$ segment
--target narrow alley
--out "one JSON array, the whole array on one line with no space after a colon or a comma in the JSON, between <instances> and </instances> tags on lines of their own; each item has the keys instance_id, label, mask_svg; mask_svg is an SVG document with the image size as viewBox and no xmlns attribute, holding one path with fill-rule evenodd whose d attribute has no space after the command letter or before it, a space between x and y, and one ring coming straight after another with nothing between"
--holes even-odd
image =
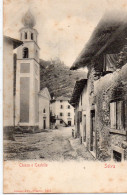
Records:
<instances>
[{"instance_id":1,"label":"narrow alley","mask_svg":"<svg viewBox=\"0 0 127 195\"><path fill-rule=\"evenodd\" d=\"M38 159L55 161L70 160L95 160L93 156L88 152L84 145L81 145L78 139L76 139L72 138L72 128L70 127L61 127L61 129L47 130L44 131L40 133L29 134L29 133L20 134L16 134L15 137L15 141L8 140L4 140L4 160L19 160Z\"/></svg>"}]
</instances>

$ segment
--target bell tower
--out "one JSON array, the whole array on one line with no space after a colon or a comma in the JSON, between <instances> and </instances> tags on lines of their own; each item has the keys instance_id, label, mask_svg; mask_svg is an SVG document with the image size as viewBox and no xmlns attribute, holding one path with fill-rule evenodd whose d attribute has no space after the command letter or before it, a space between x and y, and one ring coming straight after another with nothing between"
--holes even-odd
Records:
<instances>
[{"instance_id":1,"label":"bell tower","mask_svg":"<svg viewBox=\"0 0 127 195\"><path fill-rule=\"evenodd\" d=\"M23 25L24 25L20 30L20 38L23 43L24 44L17 48L17 60L16 81L16 125L25 126L29 126L33 127L38 126L39 118L39 106L38 93L40 90L40 75L39 54L39 47L37 41L38 34L37 30L33 28L35 25L35 20L33 16L30 11L26 11L28 12L23 16L22 21Z\"/></svg>"}]
</instances>

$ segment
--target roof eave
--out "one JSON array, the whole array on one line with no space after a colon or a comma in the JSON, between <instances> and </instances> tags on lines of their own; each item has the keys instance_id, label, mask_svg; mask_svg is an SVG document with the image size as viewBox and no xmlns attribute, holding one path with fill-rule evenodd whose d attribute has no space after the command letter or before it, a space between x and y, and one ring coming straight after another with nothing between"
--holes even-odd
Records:
<instances>
[{"instance_id":1,"label":"roof eave","mask_svg":"<svg viewBox=\"0 0 127 195\"><path fill-rule=\"evenodd\" d=\"M13 44L13 49L15 49L21 45L23 44L23 42L17 39L12 38L8 36L4 36L4 37L7 41L11 41Z\"/></svg>"}]
</instances>

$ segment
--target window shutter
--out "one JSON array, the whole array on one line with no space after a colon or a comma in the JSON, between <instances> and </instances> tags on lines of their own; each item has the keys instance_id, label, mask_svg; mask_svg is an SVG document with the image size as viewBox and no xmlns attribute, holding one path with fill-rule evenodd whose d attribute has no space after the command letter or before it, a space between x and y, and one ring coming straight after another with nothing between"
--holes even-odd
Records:
<instances>
[{"instance_id":1,"label":"window shutter","mask_svg":"<svg viewBox=\"0 0 127 195\"><path fill-rule=\"evenodd\" d=\"M124 105L124 109L125 113L124 111L125 115L125 128L127 132L127 100L126 100Z\"/></svg>"},{"instance_id":2,"label":"window shutter","mask_svg":"<svg viewBox=\"0 0 127 195\"><path fill-rule=\"evenodd\" d=\"M125 118L124 113L124 102L122 101L118 101L117 104L117 129L120 129L118 130L123 129L124 129L124 116Z\"/></svg>"},{"instance_id":3,"label":"window shutter","mask_svg":"<svg viewBox=\"0 0 127 195\"><path fill-rule=\"evenodd\" d=\"M82 122L82 111L78 111L78 119L79 123Z\"/></svg>"},{"instance_id":4,"label":"window shutter","mask_svg":"<svg viewBox=\"0 0 127 195\"><path fill-rule=\"evenodd\" d=\"M127 106L126 101L122 101L122 111L121 118L122 124L122 128L125 129L126 118L127 110Z\"/></svg>"},{"instance_id":5,"label":"window shutter","mask_svg":"<svg viewBox=\"0 0 127 195\"><path fill-rule=\"evenodd\" d=\"M110 120L111 128L116 128L116 102L112 102L111 104L110 102Z\"/></svg>"},{"instance_id":6,"label":"window shutter","mask_svg":"<svg viewBox=\"0 0 127 195\"><path fill-rule=\"evenodd\" d=\"M82 111L80 111L80 122L82 122Z\"/></svg>"}]
</instances>

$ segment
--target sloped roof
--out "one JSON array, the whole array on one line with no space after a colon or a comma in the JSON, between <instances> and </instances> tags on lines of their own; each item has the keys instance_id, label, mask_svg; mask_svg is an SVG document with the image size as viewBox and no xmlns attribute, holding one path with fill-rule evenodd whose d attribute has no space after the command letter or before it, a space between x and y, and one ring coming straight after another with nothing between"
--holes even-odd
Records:
<instances>
[{"instance_id":1,"label":"sloped roof","mask_svg":"<svg viewBox=\"0 0 127 195\"><path fill-rule=\"evenodd\" d=\"M51 97L49 91L47 87L46 87L41 90L40 91L38 94L38 95L42 95L41 96L49 99L50 101L51 99Z\"/></svg>"},{"instance_id":2,"label":"sloped roof","mask_svg":"<svg viewBox=\"0 0 127 195\"><path fill-rule=\"evenodd\" d=\"M71 68L71 70L76 70L76 69L90 65L100 55L106 53L118 53L125 43L125 39L127 36L127 13L119 13L115 12L117 13L109 13L105 14L101 20L98 24L92 35L90 39L84 48L79 56L73 64Z\"/></svg>"},{"instance_id":3,"label":"sloped roof","mask_svg":"<svg viewBox=\"0 0 127 195\"><path fill-rule=\"evenodd\" d=\"M76 105L79 101L80 95L82 92L86 83L87 83L87 79L82 79L78 81L77 80L72 94L72 96L69 102L70 102L71 105L75 107Z\"/></svg>"},{"instance_id":4,"label":"sloped roof","mask_svg":"<svg viewBox=\"0 0 127 195\"><path fill-rule=\"evenodd\" d=\"M18 47L23 44L23 42L17 39L12 38L8 36L5 36L4 34L4 39L8 41L11 41L13 43L13 47L14 49Z\"/></svg>"},{"instance_id":5,"label":"sloped roof","mask_svg":"<svg viewBox=\"0 0 127 195\"><path fill-rule=\"evenodd\" d=\"M63 101L69 101L69 97L61 96L59 97L57 97L56 100L58 101L62 100Z\"/></svg>"}]
</instances>

